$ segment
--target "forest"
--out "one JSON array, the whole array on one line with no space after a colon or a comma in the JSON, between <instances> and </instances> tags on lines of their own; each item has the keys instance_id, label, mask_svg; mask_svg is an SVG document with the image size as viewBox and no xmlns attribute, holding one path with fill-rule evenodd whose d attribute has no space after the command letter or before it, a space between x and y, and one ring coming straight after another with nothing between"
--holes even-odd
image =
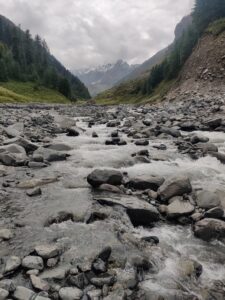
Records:
<instances>
[{"instance_id":1,"label":"forest","mask_svg":"<svg viewBox=\"0 0 225 300\"><path fill-rule=\"evenodd\" d=\"M6 18L0 15L0 82L6 82L11 80L25 82L34 82L34 89L37 89L41 86L47 87L58 91L66 97L73 101L80 99L89 99L90 97L88 90L82 82L70 72L51 54L47 44L38 34L33 38L29 30L23 31L20 26L16 26Z\"/></svg>"}]
</instances>

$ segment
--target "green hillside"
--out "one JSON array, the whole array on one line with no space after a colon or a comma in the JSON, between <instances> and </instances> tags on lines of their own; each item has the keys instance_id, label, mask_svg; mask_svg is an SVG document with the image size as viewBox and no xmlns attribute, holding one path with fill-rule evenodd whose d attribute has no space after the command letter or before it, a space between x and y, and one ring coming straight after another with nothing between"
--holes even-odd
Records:
<instances>
[{"instance_id":1,"label":"green hillside","mask_svg":"<svg viewBox=\"0 0 225 300\"><path fill-rule=\"evenodd\" d=\"M28 82L24 83L20 82L11 81L4 83L0 83L0 103L63 103L61 104L71 103L67 98L58 92L52 89L47 88L42 86L38 87L33 83L32 82Z\"/></svg>"}]
</instances>

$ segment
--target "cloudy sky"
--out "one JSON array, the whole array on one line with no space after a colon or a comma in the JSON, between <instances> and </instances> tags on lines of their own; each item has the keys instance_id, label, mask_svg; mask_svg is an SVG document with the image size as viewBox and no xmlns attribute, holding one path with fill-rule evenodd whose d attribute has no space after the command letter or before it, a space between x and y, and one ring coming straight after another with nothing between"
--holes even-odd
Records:
<instances>
[{"instance_id":1,"label":"cloudy sky","mask_svg":"<svg viewBox=\"0 0 225 300\"><path fill-rule=\"evenodd\" d=\"M4 15L17 24L21 24L22 29L29 29L33 35L38 33L41 37L45 38L52 52L67 68L72 69L84 68L106 63L113 62L119 59L123 59L131 63L140 63L151 56L159 50L168 45L173 39L175 26L184 15L188 14L193 6L194 0L6 0L0 0L0 14Z\"/></svg>"}]
</instances>

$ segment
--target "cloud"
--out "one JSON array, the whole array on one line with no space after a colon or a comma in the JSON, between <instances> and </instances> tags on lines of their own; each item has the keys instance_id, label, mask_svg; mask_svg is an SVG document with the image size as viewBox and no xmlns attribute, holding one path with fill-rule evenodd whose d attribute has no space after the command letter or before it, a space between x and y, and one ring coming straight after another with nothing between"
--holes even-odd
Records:
<instances>
[{"instance_id":1,"label":"cloud","mask_svg":"<svg viewBox=\"0 0 225 300\"><path fill-rule=\"evenodd\" d=\"M159 50L166 46L173 40L175 27L182 17L190 12L193 6L194 0L94 0L6 0L0 0L1 13L17 24L21 24L22 29L29 29L33 35L38 34L45 38L53 54L64 64L70 69L74 69L93 66L106 63L113 62L119 59L123 59L131 63L140 63L151 56Z\"/></svg>"}]
</instances>

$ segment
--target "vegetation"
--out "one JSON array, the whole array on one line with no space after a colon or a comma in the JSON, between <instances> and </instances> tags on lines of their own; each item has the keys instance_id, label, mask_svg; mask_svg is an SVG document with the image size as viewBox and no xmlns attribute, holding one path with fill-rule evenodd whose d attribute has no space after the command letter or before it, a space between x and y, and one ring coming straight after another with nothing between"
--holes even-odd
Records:
<instances>
[{"instance_id":1,"label":"vegetation","mask_svg":"<svg viewBox=\"0 0 225 300\"><path fill-rule=\"evenodd\" d=\"M65 103L63 104L70 103L70 102L67 98L55 90L44 87L37 87L34 83L30 82L26 82L8 81L10 82L1 83L0 88L0 103L8 102L15 103L17 102L22 103L26 103L30 102L32 103L36 102L41 103L41 102L56 103Z\"/></svg>"},{"instance_id":2,"label":"vegetation","mask_svg":"<svg viewBox=\"0 0 225 300\"><path fill-rule=\"evenodd\" d=\"M225 0L196 0L195 6L193 12L193 22L191 26L185 31L180 39L176 41L174 45L173 50L169 56L160 64L156 65L151 71L150 75L144 83L141 89L144 95L152 95L160 83L164 81L171 81L177 77L181 69L192 52L199 38L206 30L208 26L209 26L208 32L210 32L214 34L218 34L224 30L225 26L225 20L220 18L225 17ZM209 24L217 19L217 21L210 26Z\"/></svg>"},{"instance_id":3,"label":"vegetation","mask_svg":"<svg viewBox=\"0 0 225 300\"><path fill-rule=\"evenodd\" d=\"M33 82L38 88L45 87L57 91L66 97L72 100L79 98L87 99L90 98L89 92L82 82L68 71L65 67L52 56L45 41L41 39L38 35L33 39L30 34L29 29L25 32L4 17L0 16L0 82L16 81L21 82Z\"/></svg>"}]
</instances>

